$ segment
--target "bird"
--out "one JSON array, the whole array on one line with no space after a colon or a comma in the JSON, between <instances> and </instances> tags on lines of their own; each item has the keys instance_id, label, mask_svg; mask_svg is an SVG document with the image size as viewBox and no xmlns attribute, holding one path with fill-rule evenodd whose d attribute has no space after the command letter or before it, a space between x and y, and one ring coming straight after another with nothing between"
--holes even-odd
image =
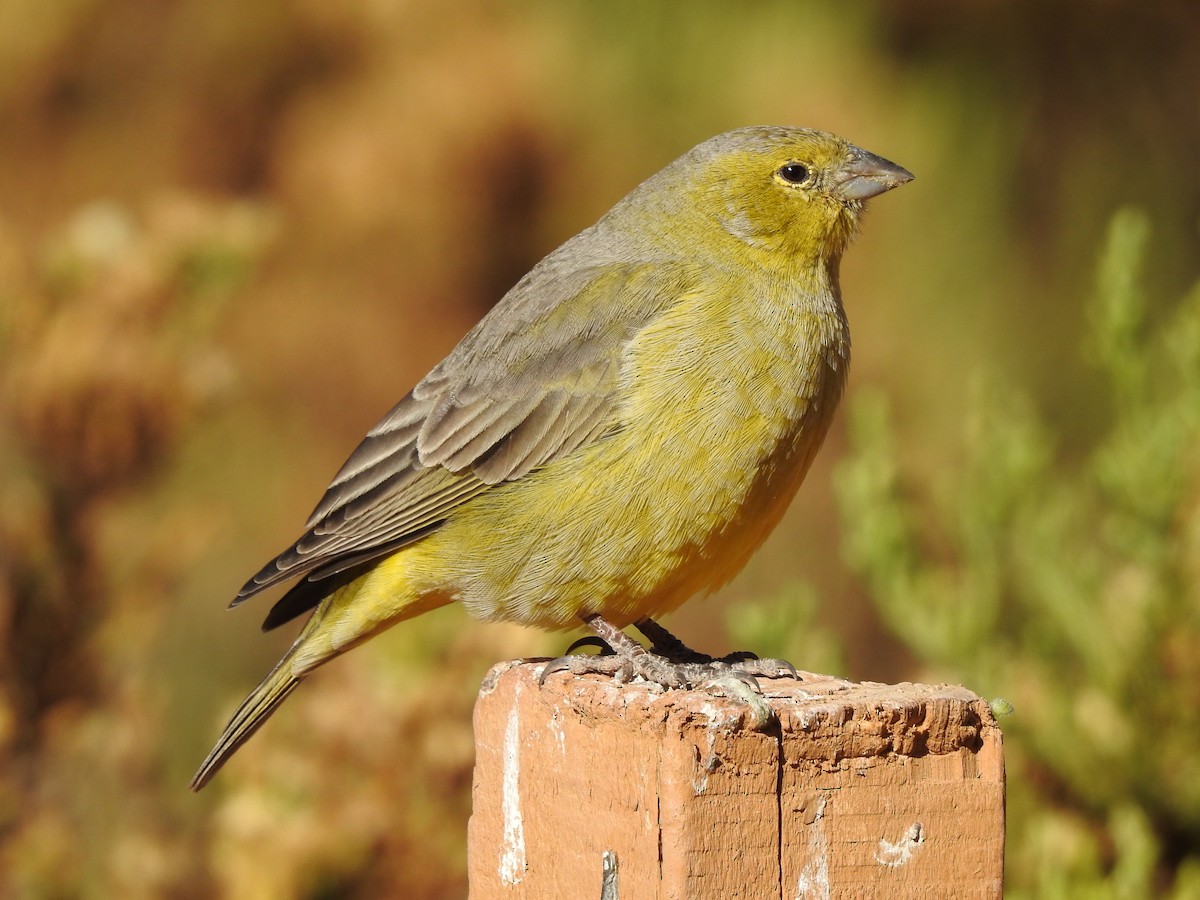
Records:
<instances>
[{"instance_id":1,"label":"bird","mask_svg":"<svg viewBox=\"0 0 1200 900\"><path fill-rule=\"evenodd\" d=\"M296 541L246 582L230 607L282 582L295 582L266 614L264 632L308 613L308 620L280 661L238 708L190 784L199 791L307 676L324 663L405 619L457 602L474 618L563 630L585 625L609 647L623 673L658 675L671 671L670 649L687 649L655 621L691 597L724 585L741 569L788 508L830 426L847 377L851 342L839 284L839 260L859 228L866 201L914 178L906 169L824 131L789 126L752 126L708 138L640 184L597 221L537 262L424 378L371 429L334 477ZM632 624L655 642L648 651L621 630ZM693 678L667 675L668 686L687 685Z\"/></svg>"}]
</instances>

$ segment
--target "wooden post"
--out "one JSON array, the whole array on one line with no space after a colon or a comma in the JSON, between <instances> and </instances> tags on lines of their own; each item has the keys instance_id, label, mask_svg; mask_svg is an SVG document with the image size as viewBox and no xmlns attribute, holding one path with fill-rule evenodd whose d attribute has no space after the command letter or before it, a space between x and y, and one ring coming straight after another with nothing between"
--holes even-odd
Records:
<instances>
[{"instance_id":1,"label":"wooden post","mask_svg":"<svg viewBox=\"0 0 1200 900\"><path fill-rule=\"evenodd\" d=\"M540 662L510 662L495 666L486 679L475 709L476 760L469 837L469 875L471 900L665 900L914 897L999 898L1002 892L1004 833L1004 779L1001 734L986 702L959 686L855 684L805 673L804 680L763 680L764 695L776 717L762 730L754 730L746 703L707 691L657 693L641 683L621 685L603 677L555 674L539 687Z\"/></svg>"}]
</instances>

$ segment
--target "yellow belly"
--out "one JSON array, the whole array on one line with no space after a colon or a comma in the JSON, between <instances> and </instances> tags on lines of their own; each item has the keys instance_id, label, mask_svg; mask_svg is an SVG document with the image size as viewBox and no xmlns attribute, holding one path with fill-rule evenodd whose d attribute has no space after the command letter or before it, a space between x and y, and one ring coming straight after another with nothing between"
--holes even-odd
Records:
<instances>
[{"instance_id":1,"label":"yellow belly","mask_svg":"<svg viewBox=\"0 0 1200 900\"><path fill-rule=\"evenodd\" d=\"M712 590L732 578L775 526L791 500L825 434L844 381L849 345L840 308L833 300L826 311L785 307L773 312L781 321L730 321L727 310L703 309L703 297L690 310L685 303L641 334L627 352L621 430L512 483L497 486L463 507L435 534L383 563L377 573L381 587L393 576L406 582L406 592L435 593L460 601L478 619L515 621L550 629L574 627L582 613L598 613L619 625L670 611L696 593ZM696 327L697 316L707 316L714 326L727 329L718 336Z\"/></svg>"}]
</instances>

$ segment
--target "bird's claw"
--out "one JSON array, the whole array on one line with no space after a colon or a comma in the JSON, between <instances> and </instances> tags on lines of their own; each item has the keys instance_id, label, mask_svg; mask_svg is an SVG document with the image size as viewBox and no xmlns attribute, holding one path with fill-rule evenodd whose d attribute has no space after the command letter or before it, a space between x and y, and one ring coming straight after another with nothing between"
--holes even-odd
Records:
<instances>
[{"instance_id":1,"label":"bird's claw","mask_svg":"<svg viewBox=\"0 0 1200 900\"><path fill-rule=\"evenodd\" d=\"M610 676L620 684L636 678L664 689L709 688L745 703L749 709L752 728L761 729L772 719L772 711L763 696L758 678L801 677L788 661L777 659L761 659L751 652L743 651L716 658L691 650L668 631L649 618L636 623L637 628L651 641L651 649L647 649L601 617L593 615L585 617L585 622L597 633L574 641L565 655L546 663L537 678L541 686L551 674L565 671L576 675L597 674ZM585 645L601 648L600 655L571 654Z\"/></svg>"},{"instance_id":2,"label":"bird's claw","mask_svg":"<svg viewBox=\"0 0 1200 900\"><path fill-rule=\"evenodd\" d=\"M749 711L750 723L753 730L762 730L773 718L773 712L761 693L757 682L752 676L732 670L709 681L705 686L733 699L742 701Z\"/></svg>"},{"instance_id":3,"label":"bird's claw","mask_svg":"<svg viewBox=\"0 0 1200 900\"><path fill-rule=\"evenodd\" d=\"M748 708L751 727L759 731L772 719L772 712L762 693L759 683L753 674L740 668L738 664L729 664L719 660L708 663L674 663L647 651L627 658L613 653L606 655L565 655L549 661L543 666L538 678L539 685L543 685L549 676L558 672L568 672L574 675L596 674L612 677L616 683L626 683L637 679L666 690L695 688L714 691L732 699L742 701Z\"/></svg>"},{"instance_id":4,"label":"bird's claw","mask_svg":"<svg viewBox=\"0 0 1200 900\"><path fill-rule=\"evenodd\" d=\"M596 647L599 651L599 655L604 656L612 655L614 652L612 648L598 636L588 635L578 639L571 644L564 653L564 657L568 657L575 653L575 651L584 647Z\"/></svg>"},{"instance_id":5,"label":"bird's claw","mask_svg":"<svg viewBox=\"0 0 1200 900\"><path fill-rule=\"evenodd\" d=\"M575 675L598 674L612 676L619 684L631 680L633 674L626 659L614 654L610 649L608 653L599 655L569 654L550 660L543 666L538 678L538 686L543 686L550 675L559 672L568 672Z\"/></svg>"},{"instance_id":6,"label":"bird's claw","mask_svg":"<svg viewBox=\"0 0 1200 900\"><path fill-rule=\"evenodd\" d=\"M760 658L751 654L746 656L739 660L732 659L743 654L732 654L723 659L730 662L731 667L739 671L762 678L790 678L796 680L802 680L800 675L794 666L786 660L774 658Z\"/></svg>"}]
</instances>

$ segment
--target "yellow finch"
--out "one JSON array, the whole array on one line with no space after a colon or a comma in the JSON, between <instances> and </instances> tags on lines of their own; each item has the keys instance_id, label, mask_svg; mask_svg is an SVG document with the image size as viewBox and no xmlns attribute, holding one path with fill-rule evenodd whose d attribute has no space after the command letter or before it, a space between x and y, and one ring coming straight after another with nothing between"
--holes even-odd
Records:
<instances>
[{"instance_id":1,"label":"yellow finch","mask_svg":"<svg viewBox=\"0 0 1200 900\"><path fill-rule=\"evenodd\" d=\"M633 190L606 215L539 262L452 351L370 431L333 480L296 542L244 585L234 603L293 577L301 579L270 609L264 630L312 611L296 642L237 711L191 784L198 790L314 668L393 624L453 601L474 616L562 630L586 622L622 656L647 655L618 629L635 622L658 643L671 637L652 621L695 594L719 587L738 572L785 512L828 428L848 371L850 340L839 291L839 259L859 224L866 200L913 178L907 171L828 133L791 127L748 127L703 142Z\"/></svg>"}]
</instances>

